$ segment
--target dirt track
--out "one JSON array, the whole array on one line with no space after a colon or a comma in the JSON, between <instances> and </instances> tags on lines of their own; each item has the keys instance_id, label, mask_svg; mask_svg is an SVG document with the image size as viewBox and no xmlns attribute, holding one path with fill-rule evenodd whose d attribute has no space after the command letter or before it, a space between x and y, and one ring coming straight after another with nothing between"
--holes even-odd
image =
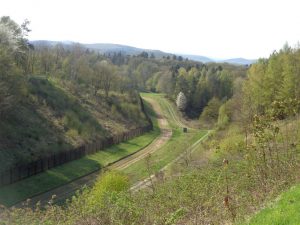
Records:
<instances>
[{"instance_id":1,"label":"dirt track","mask_svg":"<svg viewBox=\"0 0 300 225\"><path fill-rule=\"evenodd\" d=\"M156 174L152 174L151 176L145 179L134 184L130 189L133 192L135 192L145 188L149 187L160 178L156 177ZM202 141L206 139L210 133L210 131L208 131L208 132L187 149L187 151L189 151L192 153ZM170 165L175 163L182 159L185 153L183 153L180 155L175 159L163 167L157 174L159 174L159 172L162 172L167 169Z\"/></svg>"},{"instance_id":2,"label":"dirt track","mask_svg":"<svg viewBox=\"0 0 300 225\"><path fill-rule=\"evenodd\" d=\"M144 99L149 102L152 106L157 115L158 123L161 133L158 137L154 139L152 143L143 149L105 168L106 169L120 170L125 168L138 161L146 157L147 155L156 151L170 139L172 135L172 130L169 126L167 119L163 116L162 111L158 103L152 99L144 97ZM76 191L80 189L85 185L89 186L93 184L99 175L100 171L97 171L80 178L73 181L67 184L51 190L47 192L37 195L31 198L29 205L33 207L39 200L42 205L46 205L54 194L56 196L54 202L58 202L63 200L73 195ZM18 203L15 207L21 207L27 201L23 201L25 202Z\"/></svg>"},{"instance_id":3,"label":"dirt track","mask_svg":"<svg viewBox=\"0 0 300 225\"><path fill-rule=\"evenodd\" d=\"M157 115L158 124L161 131L161 134L148 146L141 151L137 152L137 153L126 158L125 159L115 163L108 168L113 169L123 169L140 160L144 158L149 154L153 153L157 150L171 138L172 134L172 130L169 126L168 122L164 116L163 117L162 111L158 103L153 100L153 99L144 97L144 99L151 104L153 108Z\"/></svg>"}]
</instances>

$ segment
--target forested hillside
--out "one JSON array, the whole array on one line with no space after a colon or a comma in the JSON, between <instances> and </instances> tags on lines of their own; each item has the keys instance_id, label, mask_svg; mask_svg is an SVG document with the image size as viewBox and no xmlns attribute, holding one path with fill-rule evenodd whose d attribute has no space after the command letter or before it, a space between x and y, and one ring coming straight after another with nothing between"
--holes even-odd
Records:
<instances>
[{"instance_id":1,"label":"forested hillside","mask_svg":"<svg viewBox=\"0 0 300 225\"><path fill-rule=\"evenodd\" d=\"M87 52L80 46L74 46L70 49L66 50L60 46L49 49L45 48L36 48L28 43L26 36L29 31L27 22L19 26L8 17L2 17L0 23L0 119L0 156L1 172L15 165L27 163L60 151L72 149L86 143L135 128L145 126L148 122L142 110L139 95L135 90L129 87L130 83L122 82L127 78L119 73L117 67L104 57L96 54Z\"/></svg>"},{"instance_id":2,"label":"forested hillside","mask_svg":"<svg viewBox=\"0 0 300 225\"><path fill-rule=\"evenodd\" d=\"M92 51L79 44L65 45L61 43L50 45L43 42L37 42L33 46L26 38L29 31L27 20L20 26L8 17L1 17L1 79L0 83L1 89L1 121L0 140L2 171L16 164L27 163L58 151L66 150L103 137L147 124L145 116L141 110L140 102L137 91L146 91L166 93L174 103L179 92L183 92L187 99L187 103L183 113L186 117L198 118L212 99L222 105L232 96L234 83L236 80L245 78L246 67L226 64L204 64L197 62L185 60L180 56L175 55L157 59L153 55L143 52L135 56L130 56L119 53L102 55L96 51ZM212 121L216 120L217 116L213 116Z\"/></svg>"},{"instance_id":3,"label":"forested hillside","mask_svg":"<svg viewBox=\"0 0 300 225\"><path fill-rule=\"evenodd\" d=\"M131 56L118 53L101 55L78 44L71 45L66 49L62 43L52 46L40 44L33 46L26 41L27 21L20 27L7 17L2 17L0 24L0 100L1 110L0 133L1 165L9 165L16 160L28 160L55 149L62 149L130 128L142 126L148 123L141 107L138 92L155 92L164 94L144 94L159 106L166 115L157 115L158 119L164 119L164 124L173 128L168 137L162 153L154 152L142 160L136 160L137 165L118 171L109 171L103 174L95 184L80 191L62 206L52 204L52 200L42 210L39 202L34 210L29 207L14 209L1 208L0 217L4 224L187 224L252 224L251 217L281 193L299 182L300 156L300 46L292 48L286 44L280 51L272 53L269 58L261 59L249 66L238 66L225 63L211 63L205 64L184 59L178 56L158 58L145 52ZM148 177L149 184L136 189L129 189L137 173ZM181 154L167 166L159 160L175 152ZM185 142L194 140L193 131L208 139L197 139L196 143ZM192 120L198 126L182 130ZM176 104L178 111L174 110Z\"/></svg>"},{"instance_id":4,"label":"forested hillside","mask_svg":"<svg viewBox=\"0 0 300 225\"><path fill-rule=\"evenodd\" d=\"M62 43L57 43L50 45L45 42L33 42L34 48L31 53L30 65L32 60L38 56L40 63L32 62L37 67L29 73L46 74L52 77L56 77L73 80L78 80L82 88L90 81L91 87L95 92L103 86L104 92L107 88L113 90L117 89L121 91L132 90L166 93L171 100L175 102L178 94L182 91L187 99L187 106L184 111L185 115L192 118L198 118L211 99L217 100L221 104L230 99L233 93L234 86L238 86L240 81L246 77L246 71L249 66L239 66L226 63L212 63L204 64L200 62L188 60L176 55L157 58L152 54L145 52L132 56L126 55L121 51L120 52L106 53L102 55L97 51L90 50L79 44L65 45ZM108 85L105 85L100 78L99 73L95 72L96 67L102 65L95 65L92 69L88 66L94 64L96 60L105 60L110 63L110 69L115 70L116 77L108 76L113 82L107 80ZM68 55L71 51L72 55ZM216 121L216 118L211 119Z\"/></svg>"},{"instance_id":5,"label":"forested hillside","mask_svg":"<svg viewBox=\"0 0 300 225\"><path fill-rule=\"evenodd\" d=\"M21 221L24 225L34 221L46 221L51 224L56 224L58 220L62 223L71 224L81 223L94 224L130 224L134 223L143 224L227 224L253 223L247 219L270 200L274 199L281 191L287 189L298 181L299 161L299 113L300 109L299 80L300 51L286 46L279 52L273 53L269 59L263 59L249 68L247 77L236 79L231 97L227 102L211 108L211 113L219 113L218 122L228 116L227 122L214 131L209 140L201 146L187 158L173 166L170 171L170 179L156 182L151 189L132 194L128 190L128 178L123 174L115 173L108 173L91 189L87 189L76 197L64 209L57 206L49 206L46 211L38 210L34 213L26 208L18 212L6 210L3 215L15 221ZM179 69L180 74L185 69ZM19 216L22 211L22 217Z\"/></svg>"},{"instance_id":6,"label":"forested hillside","mask_svg":"<svg viewBox=\"0 0 300 225\"><path fill-rule=\"evenodd\" d=\"M178 54L167 53L159 50L143 49L125 45L105 43L85 44L79 43L84 47L92 51L94 51L104 55L121 55L119 54L125 55L134 56L142 54L147 53L150 58L159 58L157 59L166 58L170 59L174 57ZM203 63L214 63L212 62L221 63L228 63L236 65L246 65L244 66L250 65L256 62L257 60L246 59L244 58L220 59L212 59L204 56L198 55L194 55L180 54L178 59L186 59L196 61ZM60 44L64 46L64 48L68 48L76 43L75 42L69 41L65 41L61 42L57 41L39 40L29 42L33 45L42 45L50 47L55 45Z\"/></svg>"},{"instance_id":7,"label":"forested hillside","mask_svg":"<svg viewBox=\"0 0 300 225\"><path fill-rule=\"evenodd\" d=\"M207 113L200 117L214 125L218 117L218 113L207 115L214 102L218 106L227 102L232 96L235 83L245 78L247 67L213 63L207 64L187 60L175 55L158 58L146 52L131 56L120 53L107 53L102 55L79 44L71 44L39 42L29 42L26 38L30 31L28 20L20 26L8 17L1 17L1 57L0 66L1 76L0 80L1 128L0 144L2 165L1 170L5 170L14 164L25 163L38 159L42 156L69 149L100 138L129 129L142 126L146 124L145 116L141 110L138 91L145 91L166 93L169 98L174 102L181 91L187 99L186 105L182 112L184 116L198 119L203 111Z\"/></svg>"}]
</instances>

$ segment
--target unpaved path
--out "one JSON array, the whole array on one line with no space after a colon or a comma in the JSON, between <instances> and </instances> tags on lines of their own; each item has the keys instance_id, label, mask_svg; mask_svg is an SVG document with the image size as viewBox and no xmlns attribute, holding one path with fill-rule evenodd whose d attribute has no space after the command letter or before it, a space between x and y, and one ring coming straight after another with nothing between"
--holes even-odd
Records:
<instances>
[{"instance_id":1,"label":"unpaved path","mask_svg":"<svg viewBox=\"0 0 300 225\"><path fill-rule=\"evenodd\" d=\"M167 108L169 112L169 113L174 121L178 126L184 128L182 127L187 127L187 125L183 124L178 116L174 110L170 103L167 99L163 99L161 100L165 102L164 103Z\"/></svg>"},{"instance_id":2,"label":"unpaved path","mask_svg":"<svg viewBox=\"0 0 300 225\"><path fill-rule=\"evenodd\" d=\"M166 118L163 116L162 111L159 105L156 101L151 98L144 97L145 100L151 104L153 108L157 115L158 125L161 131L161 133L151 144L135 154L125 158L125 159L115 163L110 166L109 169L116 169L120 170L126 168L132 164L144 158L148 155L156 151L170 139L172 135L172 131Z\"/></svg>"},{"instance_id":3,"label":"unpaved path","mask_svg":"<svg viewBox=\"0 0 300 225\"><path fill-rule=\"evenodd\" d=\"M118 161L103 169L109 170L116 169L120 170L125 168L138 161L146 157L147 155L156 151L170 139L172 135L172 131L167 120L164 116L158 102L157 102L151 98L145 97L144 99L149 102L152 106L157 115L158 123L161 133L158 137L154 139L152 143L143 149ZM60 202L73 195L76 191L80 189L85 185L90 186L95 182L98 177L100 172L98 170L64 185L41 194L39 194L31 198L29 206L34 207L39 200L42 206L47 204L51 199L54 194L56 196L53 202ZM22 207L26 201L13 205L16 207Z\"/></svg>"},{"instance_id":4,"label":"unpaved path","mask_svg":"<svg viewBox=\"0 0 300 225\"><path fill-rule=\"evenodd\" d=\"M152 174L152 175L145 179L134 184L130 189L133 192L139 191L139 190L150 187L153 183L154 182L161 178L159 177L158 177L154 174ZM192 152L196 150L200 143L206 139L209 135L211 131L208 131L207 133L191 145L186 151L187 151L191 154ZM186 153L184 152L175 159L166 165L157 173L155 174L159 174L159 172L164 172L170 165L175 163L179 161L184 157Z\"/></svg>"},{"instance_id":5,"label":"unpaved path","mask_svg":"<svg viewBox=\"0 0 300 225\"><path fill-rule=\"evenodd\" d=\"M162 177L158 177L160 173L165 171L169 166L183 159L187 153L190 154L195 151L200 144L201 143L208 137L212 130L208 130L207 133L200 138L191 145L188 149L166 165L155 174L153 174L147 178L143 180L137 182L129 189L133 192L135 192L145 188L149 187L155 182ZM193 128L188 126L184 123L182 123L180 119L169 102L165 98L161 100L164 101L164 105L165 105L172 119L176 124L179 127L186 127L190 129L195 129Z\"/></svg>"}]
</instances>

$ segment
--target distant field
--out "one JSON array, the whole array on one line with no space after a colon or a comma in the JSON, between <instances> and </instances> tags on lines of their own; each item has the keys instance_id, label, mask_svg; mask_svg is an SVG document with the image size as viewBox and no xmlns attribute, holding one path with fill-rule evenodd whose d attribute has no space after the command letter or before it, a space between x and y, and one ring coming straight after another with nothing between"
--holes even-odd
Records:
<instances>
[{"instance_id":1,"label":"distant field","mask_svg":"<svg viewBox=\"0 0 300 225\"><path fill-rule=\"evenodd\" d=\"M154 117L154 113L146 102L145 106L154 121L154 130L144 135L137 137L126 142L115 145L107 149L71 162L36 175L7 186L0 188L0 203L6 206L10 206L29 197L52 189L67 183L77 178L98 170L115 161L127 155L135 152L143 148L149 144L158 136L160 132L157 126L157 123Z\"/></svg>"}]
</instances>

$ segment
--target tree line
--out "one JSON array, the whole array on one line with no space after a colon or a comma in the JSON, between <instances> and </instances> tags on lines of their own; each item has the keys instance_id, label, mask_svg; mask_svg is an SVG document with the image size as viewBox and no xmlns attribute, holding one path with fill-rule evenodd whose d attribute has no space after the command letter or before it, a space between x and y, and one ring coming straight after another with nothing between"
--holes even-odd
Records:
<instances>
[{"instance_id":1,"label":"tree line","mask_svg":"<svg viewBox=\"0 0 300 225\"><path fill-rule=\"evenodd\" d=\"M176 55L159 58L155 58L153 54L149 54L145 52L135 56L126 55L122 53L100 54L99 52L86 48L79 44L65 45L61 43L53 45L45 43L35 43L34 45L27 40L29 22L25 21L20 27L8 17L1 17L1 57L0 68L1 74L21 74L27 76L46 76L57 80L72 89L74 93L79 92L85 93L96 98L103 94L107 99L110 92L127 93L131 93L136 90L141 91L164 92L174 103L180 91L184 94L187 100L186 106L182 113L191 117L199 117L211 100L220 104L225 102L232 97L233 93L234 84L236 80L245 78L247 68L244 66L236 66L228 64L223 64L213 63L205 64L198 62L192 61ZM4 106L9 104L9 97L5 97L7 91L3 87L1 96L7 100L0 100ZM1 83L0 86L8 86Z\"/></svg>"}]
</instances>

